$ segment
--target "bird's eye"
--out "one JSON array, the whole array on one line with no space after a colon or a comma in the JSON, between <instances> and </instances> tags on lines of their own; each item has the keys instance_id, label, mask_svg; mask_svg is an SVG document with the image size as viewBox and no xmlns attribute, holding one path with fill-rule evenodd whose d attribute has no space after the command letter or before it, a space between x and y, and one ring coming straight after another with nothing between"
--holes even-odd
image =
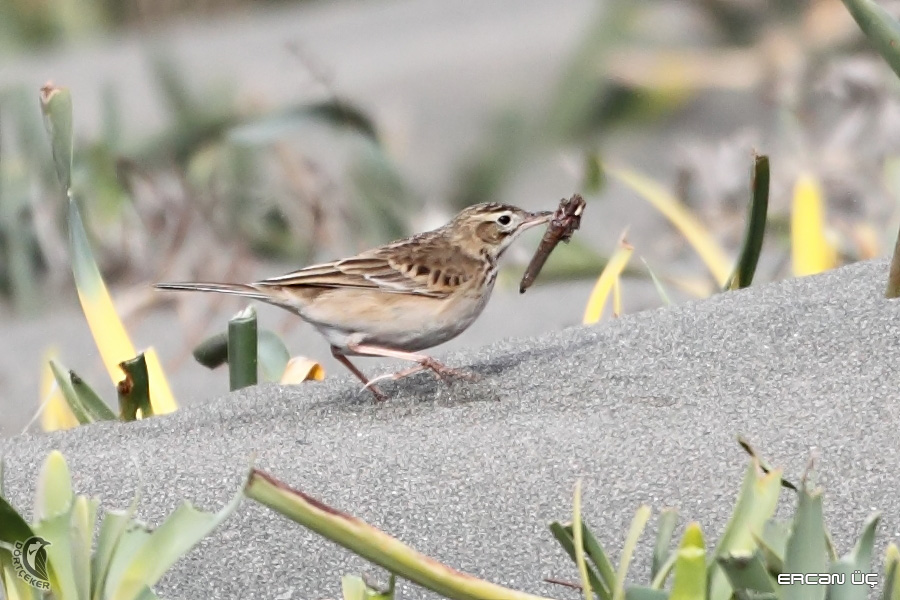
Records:
<instances>
[{"instance_id":1,"label":"bird's eye","mask_svg":"<svg viewBox=\"0 0 900 600\"><path fill-rule=\"evenodd\" d=\"M505 214L500 216L497 220L498 223L502 225L508 225L511 221L511 217Z\"/></svg>"}]
</instances>

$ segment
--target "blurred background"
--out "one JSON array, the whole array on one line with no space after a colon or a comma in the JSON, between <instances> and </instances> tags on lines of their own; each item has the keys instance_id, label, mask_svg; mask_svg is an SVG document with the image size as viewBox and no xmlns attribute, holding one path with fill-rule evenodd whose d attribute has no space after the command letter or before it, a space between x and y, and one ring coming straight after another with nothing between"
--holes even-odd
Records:
<instances>
[{"instance_id":1,"label":"blurred background","mask_svg":"<svg viewBox=\"0 0 900 600\"><path fill-rule=\"evenodd\" d=\"M50 351L107 397L115 397L78 304L67 247L66 205L54 169L37 95L47 81L70 88L74 102L75 170L73 186L98 262L125 324L139 348L157 347L180 405L227 392L227 377L194 363L189 352L245 305L240 300L205 295L156 293L151 282L189 280L249 281L348 254L441 224L469 203L506 201L531 209L554 209L560 199L580 191L588 202L581 231L555 251L534 288L520 296L517 282L541 235L538 231L513 248L489 308L469 331L435 352L439 354L513 336L531 335L579 324L593 285L625 230L634 252L620 289L624 314L664 305L653 271L673 303L706 297L719 287L683 235L640 191L606 174L605 165L638 172L681 203L734 260L746 228L753 151L770 156L772 178L766 242L754 285L791 277L791 214L798 177L814 182L821 202L823 239L834 255L829 267L888 254L900 223L900 105L896 78L868 45L839 0L453 0L278 1L3 0L0 4L0 332L0 435L22 432L41 404L40 380ZM328 377L345 376L314 329L283 311L259 307L261 325L282 334L291 353L322 362ZM376 375L391 365L361 358L362 370ZM897 4L881 3L896 16Z\"/></svg>"}]
</instances>

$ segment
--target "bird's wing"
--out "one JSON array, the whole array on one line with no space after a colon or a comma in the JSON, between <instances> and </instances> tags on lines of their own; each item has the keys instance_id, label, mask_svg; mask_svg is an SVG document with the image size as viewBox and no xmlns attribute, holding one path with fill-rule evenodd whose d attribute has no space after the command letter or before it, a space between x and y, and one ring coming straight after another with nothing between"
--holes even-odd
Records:
<instances>
[{"instance_id":1,"label":"bird's wing","mask_svg":"<svg viewBox=\"0 0 900 600\"><path fill-rule=\"evenodd\" d=\"M372 289L388 293L409 294L440 298L446 297L453 291L430 285L428 277L423 274L417 275L416 267L411 268L388 257L375 254L364 255L311 266L280 276L267 279L256 284L258 286L332 288Z\"/></svg>"},{"instance_id":2,"label":"bird's wing","mask_svg":"<svg viewBox=\"0 0 900 600\"><path fill-rule=\"evenodd\" d=\"M346 259L310 266L288 274L268 279L255 284L259 286L375 289L387 293L411 294L437 298L446 298L471 279L479 274L481 263L476 259L430 237L421 236L380 247Z\"/></svg>"}]
</instances>

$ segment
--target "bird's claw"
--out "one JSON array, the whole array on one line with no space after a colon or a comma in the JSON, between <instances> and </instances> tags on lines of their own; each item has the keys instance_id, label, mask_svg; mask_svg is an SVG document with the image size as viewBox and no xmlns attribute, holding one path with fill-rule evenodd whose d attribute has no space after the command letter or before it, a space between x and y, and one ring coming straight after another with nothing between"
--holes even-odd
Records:
<instances>
[{"instance_id":1,"label":"bird's claw","mask_svg":"<svg viewBox=\"0 0 900 600\"><path fill-rule=\"evenodd\" d=\"M422 361L418 367L418 370L427 369L431 370L436 376L443 381L447 382L448 378L454 377L471 381L477 380L477 376L467 371L446 366L430 357Z\"/></svg>"},{"instance_id":2,"label":"bird's claw","mask_svg":"<svg viewBox=\"0 0 900 600\"><path fill-rule=\"evenodd\" d=\"M376 402L383 402L387 400L387 396L374 384L384 378L382 377L376 377L378 378L371 379L362 387L360 391L364 391L368 390L374 395Z\"/></svg>"},{"instance_id":3,"label":"bird's claw","mask_svg":"<svg viewBox=\"0 0 900 600\"><path fill-rule=\"evenodd\" d=\"M463 370L449 367L431 358L426 358L416 365L400 371L386 374L371 379L365 387L367 388L376 382L388 379L393 380L399 380L427 369L433 373L437 378L445 383L449 384L451 378L458 378L470 381L474 381L478 378L473 374Z\"/></svg>"}]
</instances>

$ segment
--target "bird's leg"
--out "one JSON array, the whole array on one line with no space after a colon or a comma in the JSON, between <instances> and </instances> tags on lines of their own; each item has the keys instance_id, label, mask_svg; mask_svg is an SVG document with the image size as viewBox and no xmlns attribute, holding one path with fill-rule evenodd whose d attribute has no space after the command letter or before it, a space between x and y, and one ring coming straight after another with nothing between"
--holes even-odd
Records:
<instances>
[{"instance_id":1,"label":"bird's leg","mask_svg":"<svg viewBox=\"0 0 900 600\"><path fill-rule=\"evenodd\" d=\"M339 349L332 345L331 350L333 356L359 379L364 383L364 389L369 389L380 403L388 398L377 386L373 385L375 381L370 381L345 355L341 354Z\"/></svg>"},{"instance_id":2,"label":"bird's leg","mask_svg":"<svg viewBox=\"0 0 900 600\"><path fill-rule=\"evenodd\" d=\"M370 381L368 385L383 379L400 379L426 369L430 370L440 379L446 382L448 377L457 377L471 380L475 379L474 375L465 371L446 366L435 359L427 355L390 349L382 347L350 343L347 348L353 352L363 355L401 359L416 362L416 366L401 371L376 378Z\"/></svg>"}]
</instances>

